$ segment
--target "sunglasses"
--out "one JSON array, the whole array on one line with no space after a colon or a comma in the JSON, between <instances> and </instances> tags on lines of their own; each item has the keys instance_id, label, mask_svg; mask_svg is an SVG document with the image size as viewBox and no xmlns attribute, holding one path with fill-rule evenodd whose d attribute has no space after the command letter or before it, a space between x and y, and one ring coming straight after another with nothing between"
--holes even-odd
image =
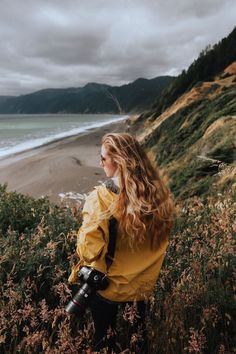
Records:
<instances>
[{"instance_id":1,"label":"sunglasses","mask_svg":"<svg viewBox=\"0 0 236 354\"><path fill-rule=\"evenodd\" d=\"M100 159L102 164L106 161L106 157L105 159L101 154Z\"/></svg>"}]
</instances>

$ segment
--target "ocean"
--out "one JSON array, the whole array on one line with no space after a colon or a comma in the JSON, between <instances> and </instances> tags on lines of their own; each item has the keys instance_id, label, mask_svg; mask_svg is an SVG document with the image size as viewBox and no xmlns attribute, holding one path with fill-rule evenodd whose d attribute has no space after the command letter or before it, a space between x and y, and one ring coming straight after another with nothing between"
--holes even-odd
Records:
<instances>
[{"instance_id":1,"label":"ocean","mask_svg":"<svg viewBox=\"0 0 236 354\"><path fill-rule=\"evenodd\" d=\"M13 154L18 153L41 146L62 138L80 134L92 128L101 127L111 123L121 121L128 117L108 114L18 114L20 115L12 114L0 114L0 158L3 158Z\"/></svg>"}]
</instances>

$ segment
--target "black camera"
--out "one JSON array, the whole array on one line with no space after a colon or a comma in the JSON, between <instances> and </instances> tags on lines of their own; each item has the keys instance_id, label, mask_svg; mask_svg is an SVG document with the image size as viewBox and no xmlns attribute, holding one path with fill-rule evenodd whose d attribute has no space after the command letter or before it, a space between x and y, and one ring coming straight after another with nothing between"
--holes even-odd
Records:
<instances>
[{"instance_id":1,"label":"black camera","mask_svg":"<svg viewBox=\"0 0 236 354\"><path fill-rule=\"evenodd\" d=\"M78 317L80 317L84 314L85 310L88 305L91 298L96 292L98 290L104 290L108 287L109 283L107 276L103 273L98 271L92 268L85 266L80 269L78 273L78 278L82 284L79 290L73 298L69 303L66 308L66 312L70 314L74 314Z\"/></svg>"}]
</instances>

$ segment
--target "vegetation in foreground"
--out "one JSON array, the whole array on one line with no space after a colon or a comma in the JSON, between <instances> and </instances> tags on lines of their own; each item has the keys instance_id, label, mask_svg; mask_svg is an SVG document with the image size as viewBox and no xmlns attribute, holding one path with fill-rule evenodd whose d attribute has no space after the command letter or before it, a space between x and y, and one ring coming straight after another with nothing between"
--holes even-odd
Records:
<instances>
[{"instance_id":1,"label":"vegetation in foreground","mask_svg":"<svg viewBox=\"0 0 236 354\"><path fill-rule=\"evenodd\" d=\"M0 353L42 353L63 354L82 353L89 347L93 330L89 314L83 326L65 313L65 306L71 297L72 288L68 286L67 279L73 258L76 239L75 232L80 223L80 216L67 208L52 206L47 199L36 200L19 194L7 192L5 185L0 187L0 299L1 303L0 318ZM214 197L193 197L177 205L178 213L165 262L151 303L148 318L149 348L150 353L166 354L187 353L234 353L236 349L235 326L236 311L235 294L235 274L236 259L234 254L236 226L234 218L235 196L230 189ZM132 346L137 338L133 337L131 344L125 337L120 313L119 340L123 348L129 348L132 353ZM125 314L126 327L133 321L132 314Z\"/></svg>"}]
</instances>

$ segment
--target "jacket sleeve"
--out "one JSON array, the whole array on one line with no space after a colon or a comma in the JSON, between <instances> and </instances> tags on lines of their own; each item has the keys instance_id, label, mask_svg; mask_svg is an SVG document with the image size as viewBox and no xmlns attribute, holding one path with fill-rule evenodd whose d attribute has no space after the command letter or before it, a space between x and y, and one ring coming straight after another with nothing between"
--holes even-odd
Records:
<instances>
[{"instance_id":1,"label":"jacket sleeve","mask_svg":"<svg viewBox=\"0 0 236 354\"><path fill-rule=\"evenodd\" d=\"M80 259L80 266L86 265L94 268L101 272L106 273L107 269L105 257L107 250L109 239L108 220L99 220L100 213L106 211L106 208L99 193L99 189L95 189L87 198L82 212L83 220L82 225L78 231L77 244L77 253Z\"/></svg>"}]
</instances>

